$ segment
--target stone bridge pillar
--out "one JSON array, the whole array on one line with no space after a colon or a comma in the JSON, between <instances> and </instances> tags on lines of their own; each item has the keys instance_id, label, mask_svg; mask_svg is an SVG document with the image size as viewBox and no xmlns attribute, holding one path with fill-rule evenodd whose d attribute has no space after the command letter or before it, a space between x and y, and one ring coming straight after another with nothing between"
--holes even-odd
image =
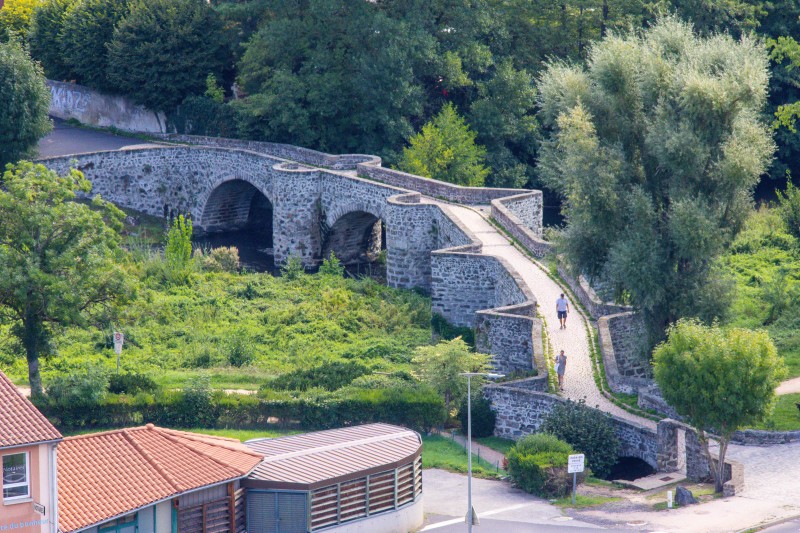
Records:
<instances>
[{"instance_id":1,"label":"stone bridge pillar","mask_svg":"<svg viewBox=\"0 0 800 533\"><path fill-rule=\"evenodd\" d=\"M386 208L387 284L393 287L402 288L419 288L429 292L431 287L431 251L438 247L437 226L438 209L436 205L419 203L421 196L416 192L389 199Z\"/></svg>"},{"instance_id":2,"label":"stone bridge pillar","mask_svg":"<svg viewBox=\"0 0 800 533\"><path fill-rule=\"evenodd\" d=\"M274 167L273 188L274 199L273 204L274 258L276 265L284 263L292 256L299 257L305 267L315 266L318 262L321 247L320 224L321 211L318 182L320 178L318 170L294 164L284 163Z\"/></svg>"}]
</instances>

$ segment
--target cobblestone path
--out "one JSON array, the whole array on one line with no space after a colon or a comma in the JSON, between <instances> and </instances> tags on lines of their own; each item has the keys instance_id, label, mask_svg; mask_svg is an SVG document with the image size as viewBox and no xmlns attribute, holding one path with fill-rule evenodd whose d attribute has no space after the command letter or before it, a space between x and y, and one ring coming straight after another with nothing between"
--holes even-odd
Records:
<instances>
[{"instance_id":1,"label":"cobblestone path","mask_svg":"<svg viewBox=\"0 0 800 533\"><path fill-rule=\"evenodd\" d=\"M534 294L539 304L539 311L545 320L547 333L555 354L563 349L567 357L563 396L574 400L585 399L587 404L625 419L633 421L655 430L655 423L632 414L618 407L605 398L597 387L593 376L586 319L571 301L566 329L560 329L557 317L555 303L560 294L565 291L538 265L516 248L479 213L472 209L453 205L446 206L472 231L483 244L484 253L503 258L515 268Z\"/></svg>"}]
</instances>

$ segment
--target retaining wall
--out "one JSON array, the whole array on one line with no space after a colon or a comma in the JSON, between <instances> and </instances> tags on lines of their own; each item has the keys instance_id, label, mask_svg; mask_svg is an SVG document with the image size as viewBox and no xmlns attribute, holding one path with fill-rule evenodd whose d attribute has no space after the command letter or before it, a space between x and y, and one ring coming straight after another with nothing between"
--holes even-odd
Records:
<instances>
[{"instance_id":1,"label":"retaining wall","mask_svg":"<svg viewBox=\"0 0 800 533\"><path fill-rule=\"evenodd\" d=\"M643 346L643 341L646 337L645 327L640 315L636 313L629 312L600 317L597 322L599 340L607 379L610 387L614 392L631 393L636 393L640 388L652 385L652 369Z\"/></svg>"},{"instance_id":2,"label":"retaining wall","mask_svg":"<svg viewBox=\"0 0 800 533\"><path fill-rule=\"evenodd\" d=\"M66 120L75 119L85 124L103 127L113 127L130 132L159 133L165 131L166 119L163 113L156 113L121 96L114 96L103 94L87 87L75 84L46 80L51 92L51 101L49 111L50 116Z\"/></svg>"}]
</instances>

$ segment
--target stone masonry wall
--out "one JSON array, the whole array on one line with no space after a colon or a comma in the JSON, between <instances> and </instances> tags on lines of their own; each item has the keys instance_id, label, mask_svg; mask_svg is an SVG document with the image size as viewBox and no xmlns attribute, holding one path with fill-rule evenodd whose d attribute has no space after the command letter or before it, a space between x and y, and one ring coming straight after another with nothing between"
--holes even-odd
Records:
<instances>
[{"instance_id":1,"label":"stone masonry wall","mask_svg":"<svg viewBox=\"0 0 800 533\"><path fill-rule=\"evenodd\" d=\"M575 296L589 313L592 318L596 320L603 316L632 311L631 307L619 305L602 301L592 288L589 282L582 275L575 276L560 260L557 267L558 274L569 286Z\"/></svg>"},{"instance_id":2,"label":"stone masonry wall","mask_svg":"<svg viewBox=\"0 0 800 533\"><path fill-rule=\"evenodd\" d=\"M515 382L484 386L484 395L490 400L497 415L495 436L516 440L523 436L538 431L544 420L555 405L566 402L566 400L558 396L542 392L517 387ZM655 468L657 464L658 448L657 433L648 428L639 426L621 418L609 416L622 445L620 455L640 458Z\"/></svg>"},{"instance_id":3,"label":"stone masonry wall","mask_svg":"<svg viewBox=\"0 0 800 533\"><path fill-rule=\"evenodd\" d=\"M515 239L537 257L543 257L552 251L552 245L542 239L542 226L541 222L542 204L542 196L540 191L530 191L532 192L505 198L491 200L491 216L499 225Z\"/></svg>"},{"instance_id":4,"label":"stone masonry wall","mask_svg":"<svg viewBox=\"0 0 800 533\"><path fill-rule=\"evenodd\" d=\"M644 349L643 341L646 337L644 324L639 314L630 312L600 317L597 322L601 352L609 385L614 392L634 393L640 388L652 385L652 369Z\"/></svg>"}]
</instances>

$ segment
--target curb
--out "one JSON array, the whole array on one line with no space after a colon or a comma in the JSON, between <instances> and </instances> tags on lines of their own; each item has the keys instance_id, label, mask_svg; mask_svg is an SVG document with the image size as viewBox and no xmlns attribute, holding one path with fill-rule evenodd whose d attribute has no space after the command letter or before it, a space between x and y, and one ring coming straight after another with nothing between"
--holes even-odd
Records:
<instances>
[{"instance_id":1,"label":"curb","mask_svg":"<svg viewBox=\"0 0 800 533\"><path fill-rule=\"evenodd\" d=\"M798 514L764 523L756 525L756 526L738 530L734 533L744 533L761 531L765 529L779 525L800 518L800 512Z\"/></svg>"}]
</instances>

